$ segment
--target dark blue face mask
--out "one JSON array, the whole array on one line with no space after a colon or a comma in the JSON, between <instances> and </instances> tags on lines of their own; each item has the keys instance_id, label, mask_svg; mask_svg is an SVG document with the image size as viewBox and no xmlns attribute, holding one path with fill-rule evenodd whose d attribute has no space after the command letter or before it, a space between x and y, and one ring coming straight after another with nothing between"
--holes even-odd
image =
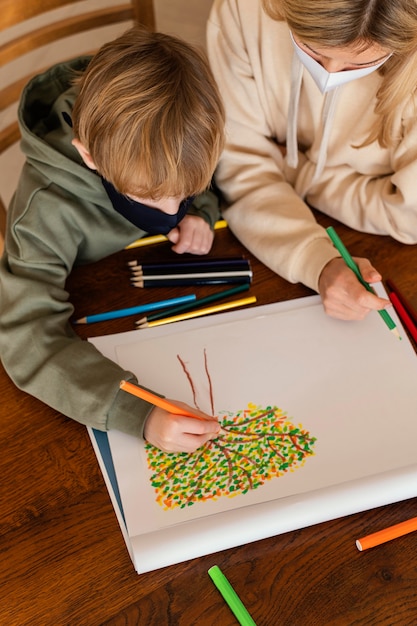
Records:
<instances>
[{"instance_id":1,"label":"dark blue face mask","mask_svg":"<svg viewBox=\"0 0 417 626\"><path fill-rule=\"evenodd\" d=\"M169 215L160 210L129 198L116 190L114 186L101 176L102 183L115 210L129 221L142 230L152 235L159 234L167 235L171 230L177 226L185 216L189 207L194 199L194 196L187 198L180 203L178 211L175 215Z\"/></svg>"}]
</instances>

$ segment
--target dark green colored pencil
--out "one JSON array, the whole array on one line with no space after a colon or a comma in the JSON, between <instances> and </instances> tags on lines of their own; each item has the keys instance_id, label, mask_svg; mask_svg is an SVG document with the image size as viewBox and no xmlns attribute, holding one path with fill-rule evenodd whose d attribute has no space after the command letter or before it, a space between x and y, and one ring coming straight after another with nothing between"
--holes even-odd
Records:
<instances>
[{"instance_id":1,"label":"dark green colored pencil","mask_svg":"<svg viewBox=\"0 0 417 626\"><path fill-rule=\"evenodd\" d=\"M326 230L331 240L338 251L341 255L346 264L355 274L363 286L370 292L375 294L375 292L371 285L364 280L357 265L340 239L333 227L328 227ZM389 329L399 339L401 339L398 330L394 321L386 310L384 309L377 311Z\"/></svg>"}]
</instances>

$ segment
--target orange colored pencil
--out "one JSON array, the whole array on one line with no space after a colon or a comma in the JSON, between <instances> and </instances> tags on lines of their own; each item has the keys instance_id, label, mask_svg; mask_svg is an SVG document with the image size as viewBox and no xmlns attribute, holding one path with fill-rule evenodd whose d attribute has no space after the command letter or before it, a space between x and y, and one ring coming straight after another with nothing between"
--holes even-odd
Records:
<instances>
[{"instance_id":1,"label":"orange colored pencil","mask_svg":"<svg viewBox=\"0 0 417 626\"><path fill-rule=\"evenodd\" d=\"M392 526L377 532L364 537L356 541L357 548L361 551L374 547L417 530L417 516L411 519Z\"/></svg>"},{"instance_id":2,"label":"orange colored pencil","mask_svg":"<svg viewBox=\"0 0 417 626\"><path fill-rule=\"evenodd\" d=\"M195 413L178 406L170 401L136 385L127 381L122 380L119 388L154 405L176 415L181 415L197 419L201 421L207 421L205 418ZM218 421L214 417L213 420ZM223 432L223 428L219 432Z\"/></svg>"}]
</instances>

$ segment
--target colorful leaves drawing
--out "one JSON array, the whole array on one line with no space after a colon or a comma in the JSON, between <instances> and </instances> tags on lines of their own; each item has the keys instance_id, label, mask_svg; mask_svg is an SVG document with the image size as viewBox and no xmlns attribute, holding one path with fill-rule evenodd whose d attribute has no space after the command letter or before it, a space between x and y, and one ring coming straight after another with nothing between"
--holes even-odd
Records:
<instances>
[{"instance_id":1,"label":"colorful leaves drawing","mask_svg":"<svg viewBox=\"0 0 417 626\"><path fill-rule=\"evenodd\" d=\"M222 434L193 453L165 453L149 444L146 445L148 466L152 473L151 483L155 490L157 503L166 510L178 507L183 508L198 502L216 500L222 496L233 497L258 488L267 481L278 477L303 465L307 457L314 454L313 447L316 439L300 426L294 426L281 409L275 406L271 406L264 408L250 404L246 409L235 414L229 413L219 413L219 419L223 428Z\"/></svg>"}]
</instances>

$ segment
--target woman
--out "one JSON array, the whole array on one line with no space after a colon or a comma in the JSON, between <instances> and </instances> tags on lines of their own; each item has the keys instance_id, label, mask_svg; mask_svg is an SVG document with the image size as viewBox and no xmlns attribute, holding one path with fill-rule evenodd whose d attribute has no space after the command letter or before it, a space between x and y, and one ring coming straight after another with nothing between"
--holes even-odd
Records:
<instances>
[{"instance_id":1,"label":"woman","mask_svg":"<svg viewBox=\"0 0 417 626\"><path fill-rule=\"evenodd\" d=\"M417 105L415 93L417 78L417 3L401 0L215 0L208 24L208 48L211 64L226 106L227 124L227 143L217 170L217 182L229 205L224 214L231 228L243 243L268 266L292 282L300 281L320 293L327 313L340 319L361 319L370 311L386 307L389 301L367 292L339 257L323 229L314 221L309 205L360 231L391 236L407 245L417 243ZM382 278L367 259L357 259L363 278L370 283Z\"/></svg>"}]
</instances>

